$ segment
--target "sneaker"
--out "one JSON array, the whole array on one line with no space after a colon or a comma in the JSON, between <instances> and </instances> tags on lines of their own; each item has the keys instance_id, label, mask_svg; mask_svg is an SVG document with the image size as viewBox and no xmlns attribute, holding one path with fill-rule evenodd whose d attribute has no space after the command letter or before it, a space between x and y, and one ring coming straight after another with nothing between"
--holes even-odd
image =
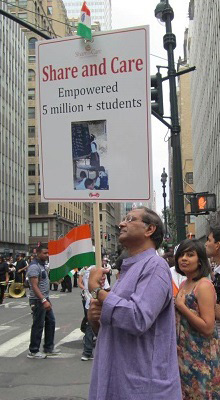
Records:
<instances>
[{"instance_id":1,"label":"sneaker","mask_svg":"<svg viewBox=\"0 0 220 400\"><path fill-rule=\"evenodd\" d=\"M62 354L61 353L60 349L54 349L51 351L46 351L43 353L47 356L54 356Z\"/></svg>"},{"instance_id":2,"label":"sneaker","mask_svg":"<svg viewBox=\"0 0 220 400\"><path fill-rule=\"evenodd\" d=\"M27 354L27 358L36 359L44 359L46 358L46 354L40 353L42 352L38 352L34 353L30 352Z\"/></svg>"},{"instance_id":3,"label":"sneaker","mask_svg":"<svg viewBox=\"0 0 220 400\"><path fill-rule=\"evenodd\" d=\"M93 360L94 359L93 355L90 356L82 355L81 359L82 361L86 361Z\"/></svg>"}]
</instances>

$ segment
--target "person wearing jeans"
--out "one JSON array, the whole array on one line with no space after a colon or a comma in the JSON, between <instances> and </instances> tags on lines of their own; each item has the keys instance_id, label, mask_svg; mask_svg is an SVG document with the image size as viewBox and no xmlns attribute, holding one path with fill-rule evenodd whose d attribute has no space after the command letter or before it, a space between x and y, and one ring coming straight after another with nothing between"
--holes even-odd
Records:
<instances>
[{"instance_id":1,"label":"person wearing jeans","mask_svg":"<svg viewBox=\"0 0 220 400\"><path fill-rule=\"evenodd\" d=\"M30 339L29 352L27 355L28 358L33 358L42 359L48 356L53 356L61 353L60 351L54 349L55 321L54 315L49 297L49 278L45 263L48 258L48 249L40 245L37 249L37 258L30 263L28 270L28 275L30 286L30 296L29 300L33 318L33 322L31 330L31 335ZM43 328L45 332L44 339L44 353L39 352L42 336Z\"/></svg>"},{"instance_id":2,"label":"person wearing jeans","mask_svg":"<svg viewBox=\"0 0 220 400\"><path fill-rule=\"evenodd\" d=\"M45 336L44 349L44 353L49 353L53 351L54 347L55 320L54 314L52 308L48 310L44 309L43 305L40 300L30 299L30 305L32 310L33 316L33 323L31 333L31 337L30 344L29 348L30 352L35 354L39 351L43 330L45 327ZM46 300L49 302L49 299Z\"/></svg>"}]
</instances>

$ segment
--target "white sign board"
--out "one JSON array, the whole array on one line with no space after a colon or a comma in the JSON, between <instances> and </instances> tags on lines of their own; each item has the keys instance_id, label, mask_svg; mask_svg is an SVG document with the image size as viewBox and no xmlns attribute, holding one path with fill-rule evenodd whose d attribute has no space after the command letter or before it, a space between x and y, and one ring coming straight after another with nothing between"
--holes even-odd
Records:
<instances>
[{"instance_id":1,"label":"white sign board","mask_svg":"<svg viewBox=\"0 0 220 400\"><path fill-rule=\"evenodd\" d=\"M93 41L85 43L81 37L71 37L39 42L37 47L38 69L37 77L39 120L39 141L41 172L41 185L42 199L48 201L124 201L147 200L151 197L151 166L150 103L149 33L148 26L94 34Z\"/></svg>"}]
</instances>

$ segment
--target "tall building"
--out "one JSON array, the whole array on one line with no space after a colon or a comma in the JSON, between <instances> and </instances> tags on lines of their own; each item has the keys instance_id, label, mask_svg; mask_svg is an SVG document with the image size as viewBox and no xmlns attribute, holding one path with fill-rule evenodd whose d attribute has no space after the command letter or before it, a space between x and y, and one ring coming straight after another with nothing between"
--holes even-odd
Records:
<instances>
[{"instance_id":1,"label":"tall building","mask_svg":"<svg viewBox=\"0 0 220 400\"><path fill-rule=\"evenodd\" d=\"M43 40L42 38L28 29L22 28L27 39L28 48L27 67L28 82L27 86L28 94L27 114L28 132L27 154L28 162L28 201L29 205L28 209L29 213L29 251L31 252L36 248L39 243L47 244L49 240L54 240L66 234L74 226L82 223L82 204L72 202L60 203L49 203L41 201L38 141L37 131L35 87L36 65L35 45L38 40ZM25 0L13 0L10 4L10 13L43 31L51 37L59 37L71 35L71 26L68 20L66 11L62 0L38 0L35 2L28 2Z\"/></svg>"},{"instance_id":2,"label":"tall building","mask_svg":"<svg viewBox=\"0 0 220 400\"><path fill-rule=\"evenodd\" d=\"M26 40L18 25L6 17L0 16L0 113L0 219L0 253L7 255L27 251L28 238L27 219L27 178L26 155L27 150L26 127ZM8 12L6 5L0 1L1 8Z\"/></svg>"},{"instance_id":3,"label":"tall building","mask_svg":"<svg viewBox=\"0 0 220 400\"><path fill-rule=\"evenodd\" d=\"M112 255L116 253L118 248L119 225L121 218L120 207L120 203L111 203L99 203L100 217L100 226L101 240L101 244L102 254L112 254Z\"/></svg>"},{"instance_id":4,"label":"tall building","mask_svg":"<svg viewBox=\"0 0 220 400\"><path fill-rule=\"evenodd\" d=\"M189 6L189 15L190 19L189 32L189 61L191 66L196 65L196 71L191 74L191 92L192 114L192 133L193 147L194 169L194 183L196 192L208 191L210 193L215 193L217 201L217 212L208 218L220 221L220 95L220 53L219 48L220 26L220 2L217 0L211 2L202 2L198 0L191 0ZM199 216L196 220L196 238L206 238L207 217Z\"/></svg>"},{"instance_id":5,"label":"tall building","mask_svg":"<svg viewBox=\"0 0 220 400\"><path fill-rule=\"evenodd\" d=\"M94 1L88 0L87 5L90 10L91 14L91 18L92 24L94 24L98 21L100 23L101 29L102 31L106 31L111 30L111 0L98 0ZM77 18L79 17L83 2L82 0L74 1L76 0L64 0L64 2L68 15L69 18Z\"/></svg>"}]
</instances>

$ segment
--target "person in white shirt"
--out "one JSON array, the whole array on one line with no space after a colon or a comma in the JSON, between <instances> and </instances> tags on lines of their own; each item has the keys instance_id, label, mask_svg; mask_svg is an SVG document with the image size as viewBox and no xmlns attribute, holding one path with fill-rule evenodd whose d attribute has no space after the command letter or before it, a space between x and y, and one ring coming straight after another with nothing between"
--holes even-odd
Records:
<instances>
[{"instance_id":1,"label":"person in white shirt","mask_svg":"<svg viewBox=\"0 0 220 400\"><path fill-rule=\"evenodd\" d=\"M83 294L83 303L85 315L86 319L87 317L87 312L89 308L90 305L91 295L88 289L88 285L89 277L91 270L96 267L94 265L89 267L84 267L79 273L78 286L83 290L82 294ZM86 361L93 360L94 336L95 338L92 328L90 324L87 319L85 331L85 335L83 341L83 352L81 358L82 361ZM110 286L107 279L106 275L104 275L102 285L103 289L108 290L109 290Z\"/></svg>"}]
</instances>

